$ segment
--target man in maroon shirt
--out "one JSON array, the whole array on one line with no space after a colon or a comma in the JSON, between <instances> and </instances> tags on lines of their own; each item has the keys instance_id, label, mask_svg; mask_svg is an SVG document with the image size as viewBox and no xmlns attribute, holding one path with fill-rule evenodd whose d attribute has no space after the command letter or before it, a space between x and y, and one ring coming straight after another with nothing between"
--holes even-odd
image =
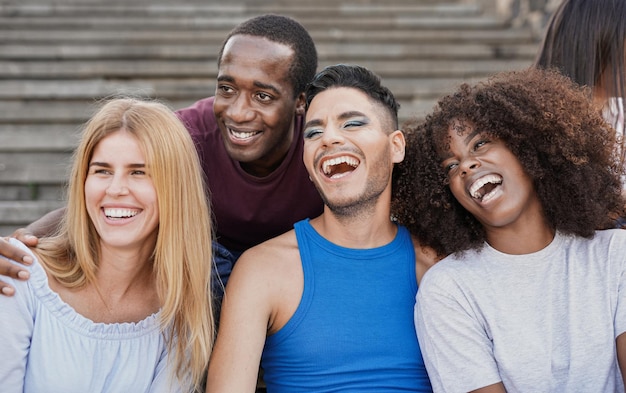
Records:
<instances>
[{"instance_id":1,"label":"man in maroon shirt","mask_svg":"<svg viewBox=\"0 0 626 393\"><path fill-rule=\"evenodd\" d=\"M219 53L216 96L203 99L177 112L195 141L207 180L215 220L216 238L213 243L218 274L225 285L235 261L244 250L289 230L296 221L321 214L323 205L320 196L309 179L302 160L302 127L304 111L304 89L314 75L317 67L317 53L311 37L301 24L287 17L275 15L263 15L243 22L229 33ZM0 258L0 274L26 279L29 274ZM0 240L0 255L20 261L28 262L23 253ZM35 227L29 226L30 231L38 235L46 234L47 223L39 222ZM54 211L42 219L56 224L63 213ZM13 288L0 281L0 291L6 295L13 295ZM35 245L36 238L22 236L19 240ZM222 290L218 280L214 280L216 296L221 296Z\"/></svg>"}]
</instances>

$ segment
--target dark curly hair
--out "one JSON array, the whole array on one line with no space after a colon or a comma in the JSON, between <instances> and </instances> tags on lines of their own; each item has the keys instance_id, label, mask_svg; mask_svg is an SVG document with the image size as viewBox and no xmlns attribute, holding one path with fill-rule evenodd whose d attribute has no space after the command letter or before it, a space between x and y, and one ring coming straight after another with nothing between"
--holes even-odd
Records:
<instances>
[{"instance_id":1,"label":"dark curly hair","mask_svg":"<svg viewBox=\"0 0 626 393\"><path fill-rule=\"evenodd\" d=\"M405 160L394 171L392 213L397 221L404 225L425 245L432 247L441 256L470 249L481 248L487 238L482 225L456 201L448 186L447 176L441 165L443 154L449 145L449 130L454 120L458 120L466 126L503 141L520 162L532 181L548 222L553 228L564 233L587 237L593 236L594 230L613 227L611 218L623 214L625 200L621 195L621 166L615 151L615 132L604 120L596 107L592 105L587 91L556 71L533 69L501 73L476 86L462 85L457 92L441 99L431 114L422 122L411 120L404 127L407 143Z\"/></svg>"},{"instance_id":2,"label":"dark curly hair","mask_svg":"<svg viewBox=\"0 0 626 393\"><path fill-rule=\"evenodd\" d=\"M265 38L273 42L285 45L293 49L294 53L293 60L289 70L289 79L294 90L294 99L305 90L306 86L313 78L317 69L318 59L316 49L313 40L307 31L300 23L293 19L285 16L270 14L265 14L247 20L236 26L228 35L222 44L218 57L218 68L221 63L224 48L229 39L236 35L247 35Z\"/></svg>"}]
</instances>

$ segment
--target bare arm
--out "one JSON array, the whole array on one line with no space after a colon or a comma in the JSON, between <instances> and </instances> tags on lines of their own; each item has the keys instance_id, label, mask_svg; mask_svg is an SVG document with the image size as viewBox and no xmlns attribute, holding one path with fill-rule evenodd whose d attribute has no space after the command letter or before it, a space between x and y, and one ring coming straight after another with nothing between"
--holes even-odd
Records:
<instances>
[{"instance_id":1,"label":"bare arm","mask_svg":"<svg viewBox=\"0 0 626 393\"><path fill-rule=\"evenodd\" d=\"M472 393L506 393L506 391L503 384L501 382L499 383L493 384L488 386L477 389L471 392Z\"/></svg>"},{"instance_id":2,"label":"bare arm","mask_svg":"<svg viewBox=\"0 0 626 393\"><path fill-rule=\"evenodd\" d=\"M53 211L32 223L26 228L21 228L15 231L11 236L16 238L28 246L35 247L39 237L48 235L54 232L60 223L65 212L65 208L61 208ZM26 265L32 264L32 257L28 255L23 251L9 244L8 240L0 238L0 256L20 262ZM25 280L29 278L29 272L16 265L10 263L3 258L0 258L0 275L10 277L16 279ZM11 296L15 293L15 289L10 285L0 279L0 292L2 295Z\"/></svg>"},{"instance_id":3,"label":"bare arm","mask_svg":"<svg viewBox=\"0 0 626 393\"><path fill-rule=\"evenodd\" d=\"M255 392L261 356L267 335L277 332L288 322L300 303L303 290L303 274L294 230L289 232L253 248L244 253L237 262L226 287L217 339L209 364L207 387L207 393L226 393Z\"/></svg>"},{"instance_id":4,"label":"bare arm","mask_svg":"<svg viewBox=\"0 0 626 393\"><path fill-rule=\"evenodd\" d=\"M617 357L619 366L624 383L626 386L626 333L622 333L617 337L616 341L616 345Z\"/></svg>"},{"instance_id":5,"label":"bare arm","mask_svg":"<svg viewBox=\"0 0 626 393\"><path fill-rule=\"evenodd\" d=\"M48 213L42 217L27 226L26 230L29 234L34 236L38 238L41 237L49 236L55 233L64 216L66 212L66 208L60 208L55 210Z\"/></svg>"},{"instance_id":6,"label":"bare arm","mask_svg":"<svg viewBox=\"0 0 626 393\"><path fill-rule=\"evenodd\" d=\"M261 268L264 261L256 257L253 249L244 254L237 262L228 282L222 308L219 331L209 364L206 393L224 393L255 392L261 356L270 320L271 309L269 292L270 288L266 279L267 274Z\"/></svg>"}]
</instances>

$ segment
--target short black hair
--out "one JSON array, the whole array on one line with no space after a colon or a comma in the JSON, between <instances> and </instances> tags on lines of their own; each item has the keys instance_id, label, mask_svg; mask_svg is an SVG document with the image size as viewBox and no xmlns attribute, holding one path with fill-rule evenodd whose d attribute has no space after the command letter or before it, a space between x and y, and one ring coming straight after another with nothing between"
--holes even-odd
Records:
<instances>
[{"instance_id":1,"label":"short black hair","mask_svg":"<svg viewBox=\"0 0 626 393\"><path fill-rule=\"evenodd\" d=\"M288 78L292 85L294 92L294 98L304 91L307 85L312 79L317 69L317 52L313 40L303 25L291 18L284 16L272 14L265 14L247 20L236 26L227 36L223 42L218 57L218 66L220 65L225 45L232 36L239 35L246 35L265 38L273 42L285 45L291 48L294 52L293 60L289 70L289 74Z\"/></svg>"},{"instance_id":2,"label":"short black hair","mask_svg":"<svg viewBox=\"0 0 626 393\"><path fill-rule=\"evenodd\" d=\"M308 85L306 91L306 109L308 109L313 98L318 94L327 89L337 87L346 87L358 89L363 92L375 101L383 105L388 111L393 122L394 130L398 128L398 110L400 106L393 94L388 88L382 85L380 77L373 72L364 67L356 65L337 64L328 66L318 73Z\"/></svg>"}]
</instances>

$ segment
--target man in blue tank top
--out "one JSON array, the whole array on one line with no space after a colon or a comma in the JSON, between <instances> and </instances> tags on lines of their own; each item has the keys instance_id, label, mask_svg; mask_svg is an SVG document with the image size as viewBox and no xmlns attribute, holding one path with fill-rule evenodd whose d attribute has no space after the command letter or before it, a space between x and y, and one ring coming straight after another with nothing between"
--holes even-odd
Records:
<instances>
[{"instance_id":1,"label":"man in blue tank top","mask_svg":"<svg viewBox=\"0 0 626 393\"><path fill-rule=\"evenodd\" d=\"M310 177L324 200L324 212L316 218L297 222L293 230L254 247L243 254L234 269L225 295L220 329L209 368L207 392L235 392L254 391L260 362L263 368L268 392L430 392L431 388L422 359L413 324L413 307L418 281L434 260L434 254L429 254L413 240L406 229L397 225L390 219L391 181L394 164L403 161L405 145L404 136L398 129L396 100L375 74L359 66L335 65L321 71L307 89L304 134L304 162Z\"/></svg>"}]
</instances>

